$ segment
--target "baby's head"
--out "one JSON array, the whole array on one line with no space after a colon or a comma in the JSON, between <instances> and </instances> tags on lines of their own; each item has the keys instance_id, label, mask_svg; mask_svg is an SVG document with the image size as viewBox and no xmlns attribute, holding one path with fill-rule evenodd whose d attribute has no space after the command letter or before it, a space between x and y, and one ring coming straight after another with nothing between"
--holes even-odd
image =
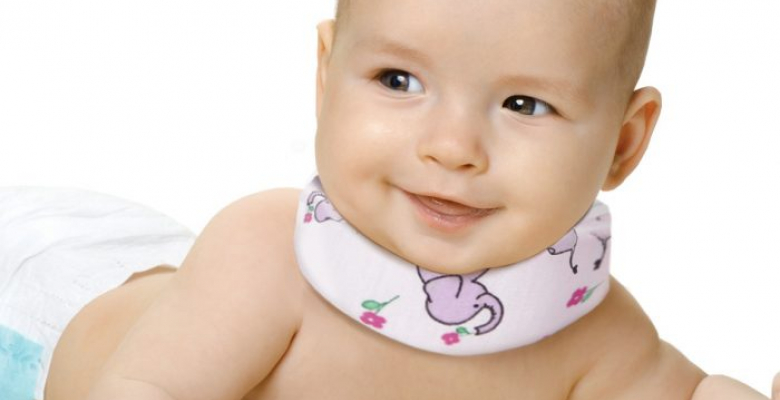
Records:
<instances>
[{"instance_id":1,"label":"baby's head","mask_svg":"<svg viewBox=\"0 0 780 400\"><path fill-rule=\"evenodd\" d=\"M326 192L340 213L368 238L409 261L438 272L461 273L513 263L537 254L563 236L588 210L600 190L613 190L631 173L643 156L660 109L660 94L653 88L634 89L644 63L654 8L654 0L486 0L340 0L336 20L319 24L316 151L318 172ZM430 215L420 211L419 200L451 216ZM455 205L428 197L455 201Z\"/></svg>"}]
</instances>

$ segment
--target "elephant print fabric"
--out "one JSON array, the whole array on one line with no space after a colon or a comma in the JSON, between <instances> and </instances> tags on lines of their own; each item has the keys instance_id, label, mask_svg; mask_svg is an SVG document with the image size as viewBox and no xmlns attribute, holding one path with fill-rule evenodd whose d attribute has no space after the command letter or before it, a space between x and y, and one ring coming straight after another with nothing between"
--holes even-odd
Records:
<instances>
[{"instance_id":1,"label":"elephant print fabric","mask_svg":"<svg viewBox=\"0 0 780 400\"><path fill-rule=\"evenodd\" d=\"M423 283L423 290L427 297L425 305L427 311L431 318L440 323L447 325L461 325L473 319L483 310L490 310L490 321L474 328L474 333L478 335L490 332L498 326L503 316L503 306L500 300L492 294L477 280L489 270L485 269L468 275L454 275L440 274L423 269L417 266L417 272ZM320 223L330 220L338 222L344 220L322 192L314 191L307 198L307 212L304 217L304 223L309 223L313 220ZM386 320L377 314L383 307L370 307L376 304L384 304L371 300L362 302L363 308L369 310L361 315L361 321L380 330ZM466 328L460 327L459 332L468 332ZM452 340L444 339L445 343L452 344Z\"/></svg>"},{"instance_id":2,"label":"elephant print fabric","mask_svg":"<svg viewBox=\"0 0 780 400\"><path fill-rule=\"evenodd\" d=\"M568 253L568 263L573 275L578 273L579 263L575 263L575 257L578 240L578 229L575 228L570 230L567 234L552 246L546 250L552 255L564 255ZM596 238L601 243L601 255L592 262L593 270L599 270L607 252L607 243L611 237L609 228L611 221L610 214L604 214L594 217L596 221L602 224L602 228L593 230L589 233Z\"/></svg>"},{"instance_id":3,"label":"elephant print fabric","mask_svg":"<svg viewBox=\"0 0 780 400\"><path fill-rule=\"evenodd\" d=\"M343 220L342 216L338 213L326 196L321 192L315 191L310 194L307 199L307 212L304 217L304 223L308 223L311 222L312 218L317 222L321 223L330 220L336 221L338 222Z\"/></svg>"},{"instance_id":4,"label":"elephant print fabric","mask_svg":"<svg viewBox=\"0 0 780 400\"><path fill-rule=\"evenodd\" d=\"M417 266L417 272L423 283L423 289L427 296L425 307L430 317L440 323L447 325L461 325L475 318L481 311L486 309L490 311L490 320L474 329L476 335L487 333L493 330L500 324L503 314L503 306L500 300L492 294L488 290L478 279L486 273L488 269L465 275L452 275L440 274L423 269ZM452 340L443 339L448 343Z\"/></svg>"},{"instance_id":5,"label":"elephant print fabric","mask_svg":"<svg viewBox=\"0 0 780 400\"><path fill-rule=\"evenodd\" d=\"M490 319L483 324L474 328L475 335L480 335L490 332L497 328L503 317L504 309L501 300L477 280L490 270L486 269L466 275L450 275L431 272L416 266L418 274L424 285L423 290L427 296L426 309L430 317L440 323L447 325L459 325L468 322L485 309L490 311ZM575 260L579 259L577 250L578 236L578 229L574 228L547 250L550 255L568 255L568 264L573 274L577 274L579 265ZM594 271L599 269L607 252L607 243L611 237L608 225L611 221L609 213L595 217L596 221L607 227L587 232L597 239L601 245L601 254L594 260L587 260ZM571 307L587 300L601 283L590 288L584 287L576 289L567 303L566 307ZM457 332L462 334L466 328L460 327ZM449 344L450 340L443 338Z\"/></svg>"},{"instance_id":6,"label":"elephant print fabric","mask_svg":"<svg viewBox=\"0 0 780 400\"><path fill-rule=\"evenodd\" d=\"M465 355L486 354L531 344L562 329L591 311L603 300L609 289L609 268L610 216L607 206L597 201L582 219L558 241L530 258L499 268L481 268L469 274L449 274L430 271L393 254L363 235L340 214L324 192L317 177L300 195L295 234L295 253L299 268L308 282L325 300L362 325L382 335L416 348L448 355Z\"/></svg>"}]
</instances>

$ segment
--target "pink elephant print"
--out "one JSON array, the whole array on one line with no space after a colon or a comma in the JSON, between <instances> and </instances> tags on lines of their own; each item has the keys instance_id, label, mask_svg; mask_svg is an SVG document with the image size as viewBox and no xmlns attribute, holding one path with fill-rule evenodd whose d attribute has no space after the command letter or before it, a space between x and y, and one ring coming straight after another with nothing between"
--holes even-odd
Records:
<instances>
[{"instance_id":1,"label":"pink elephant print","mask_svg":"<svg viewBox=\"0 0 780 400\"><path fill-rule=\"evenodd\" d=\"M571 229L566 235L553 245L546 249L552 255L559 255L569 253L569 265L573 274L577 274L579 265L574 263L575 254L579 238L578 236L577 229ZM605 224L602 229L592 231L590 234L598 239L602 246L602 250L601 254L593 263L594 267L593 270L599 269L607 251L607 243L610 239L609 224ZM604 214L595 218L598 222L605 221L609 222L610 214Z\"/></svg>"},{"instance_id":2,"label":"pink elephant print","mask_svg":"<svg viewBox=\"0 0 780 400\"><path fill-rule=\"evenodd\" d=\"M488 289L477 280L489 270L487 269L465 275L440 274L417 267L418 274L424 284L423 289L427 295L426 304L426 309L430 317L440 323L447 325L460 325L472 319L485 308L491 312L490 320L484 324L475 328L476 335L485 334L497 328L503 318L503 306L500 300L488 291Z\"/></svg>"},{"instance_id":3,"label":"pink elephant print","mask_svg":"<svg viewBox=\"0 0 780 400\"><path fill-rule=\"evenodd\" d=\"M338 212L332 204L322 192L314 191L308 196L307 201L308 211L304 218L304 222L308 223L312 218L320 223L330 220L339 222L343 220L343 218Z\"/></svg>"}]
</instances>

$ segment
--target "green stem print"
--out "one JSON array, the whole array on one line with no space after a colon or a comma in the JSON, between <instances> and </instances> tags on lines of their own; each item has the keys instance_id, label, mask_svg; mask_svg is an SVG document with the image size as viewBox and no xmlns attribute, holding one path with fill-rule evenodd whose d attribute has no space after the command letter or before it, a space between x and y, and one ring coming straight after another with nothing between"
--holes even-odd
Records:
<instances>
[{"instance_id":1,"label":"green stem print","mask_svg":"<svg viewBox=\"0 0 780 400\"><path fill-rule=\"evenodd\" d=\"M385 302L381 303L377 301L373 300L367 300L362 303L362 307L370 311L374 311L377 314L386 306L394 301L401 296L397 295L389 300Z\"/></svg>"},{"instance_id":2,"label":"green stem print","mask_svg":"<svg viewBox=\"0 0 780 400\"><path fill-rule=\"evenodd\" d=\"M359 319L364 323L378 329L382 329L387 320L385 318L378 315L384 307L400 297L397 295L384 303L373 300L367 300L362 303L362 307L368 310Z\"/></svg>"},{"instance_id":3,"label":"green stem print","mask_svg":"<svg viewBox=\"0 0 780 400\"><path fill-rule=\"evenodd\" d=\"M456 333L457 333L460 335L469 335L471 334L466 327L459 327L456 329Z\"/></svg>"}]
</instances>

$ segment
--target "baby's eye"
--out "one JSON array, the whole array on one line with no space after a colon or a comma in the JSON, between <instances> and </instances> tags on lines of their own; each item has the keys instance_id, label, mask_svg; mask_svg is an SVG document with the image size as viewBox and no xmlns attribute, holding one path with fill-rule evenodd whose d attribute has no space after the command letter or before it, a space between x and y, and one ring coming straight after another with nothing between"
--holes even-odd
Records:
<instances>
[{"instance_id":1,"label":"baby's eye","mask_svg":"<svg viewBox=\"0 0 780 400\"><path fill-rule=\"evenodd\" d=\"M412 92L422 92L422 86L418 80L408 73L400 70L388 70L381 73L378 77L381 83L385 86L393 90Z\"/></svg>"},{"instance_id":2,"label":"baby's eye","mask_svg":"<svg viewBox=\"0 0 780 400\"><path fill-rule=\"evenodd\" d=\"M543 101L529 96L517 95L509 97L504 103L503 106L509 108L510 110L517 111L522 114L532 116L546 115L554 111L550 105Z\"/></svg>"}]
</instances>

